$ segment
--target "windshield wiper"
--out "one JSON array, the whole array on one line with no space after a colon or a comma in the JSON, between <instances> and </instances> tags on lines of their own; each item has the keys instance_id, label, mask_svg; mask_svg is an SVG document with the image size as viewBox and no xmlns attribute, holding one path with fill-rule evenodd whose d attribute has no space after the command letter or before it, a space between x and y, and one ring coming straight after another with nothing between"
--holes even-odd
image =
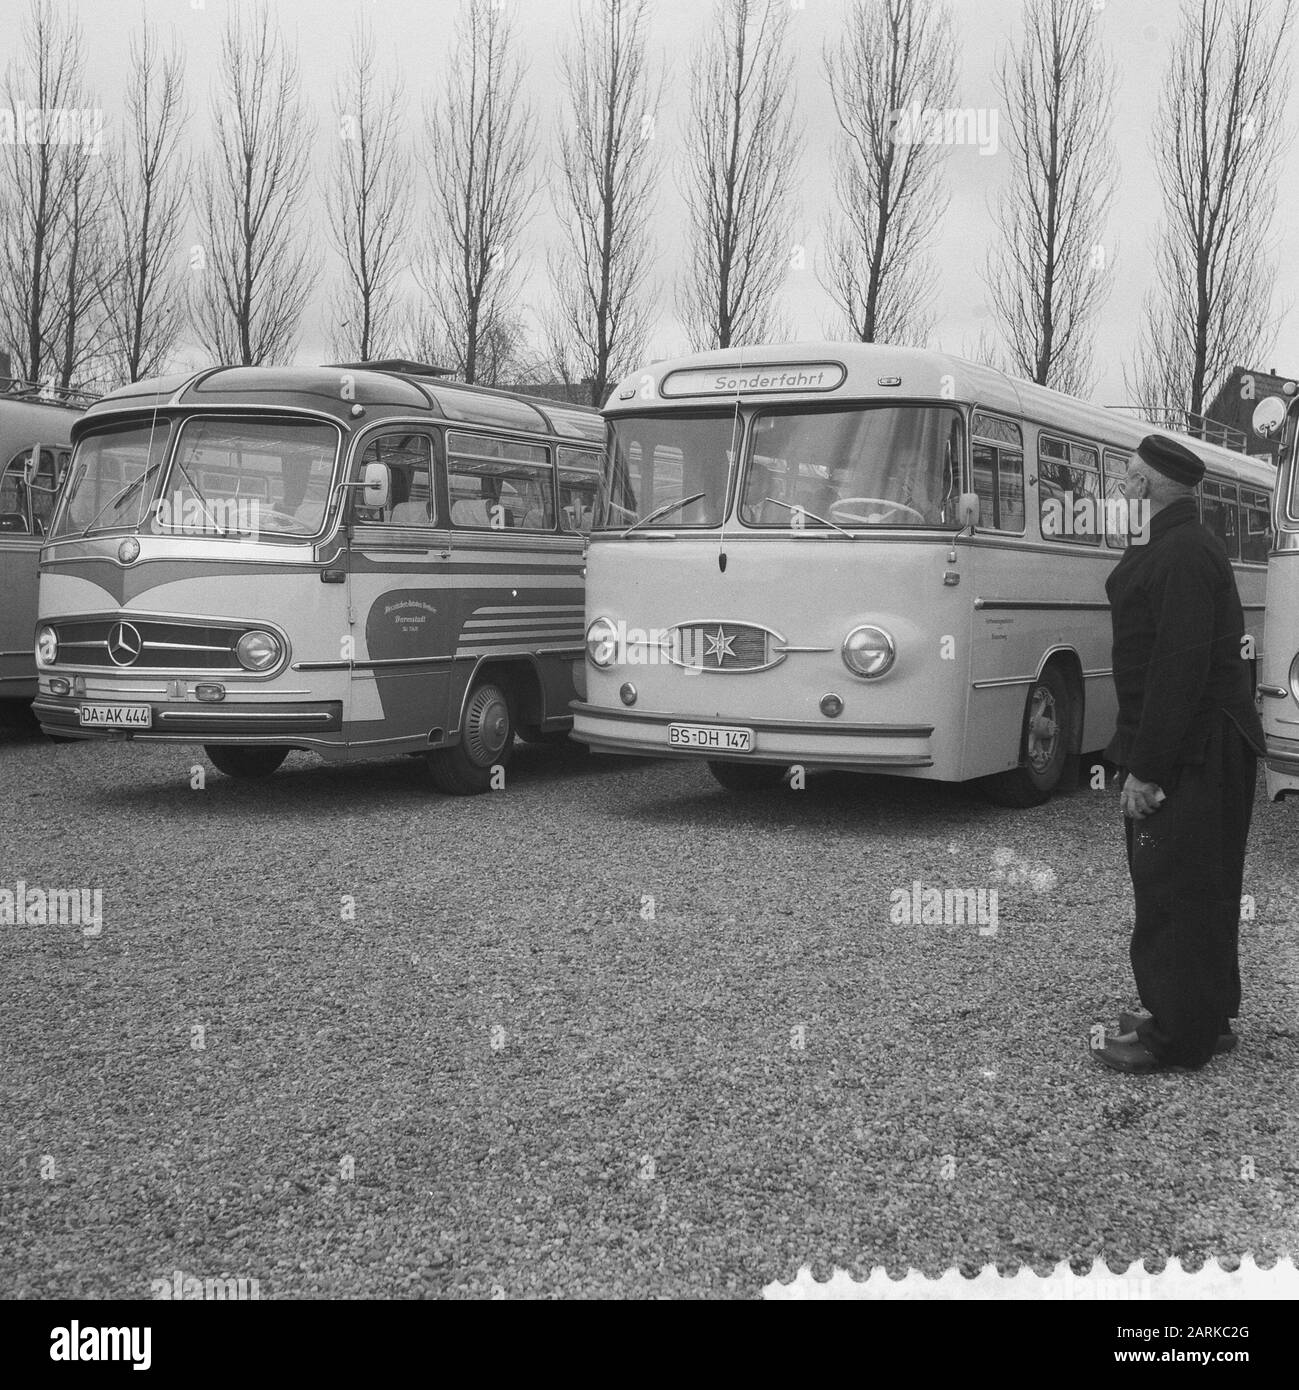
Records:
<instances>
[{"instance_id":1,"label":"windshield wiper","mask_svg":"<svg viewBox=\"0 0 1299 1390\"><path fill-rule=\"evenodd\" d=\"M79 534L84 538L107 511L126 499L134 490L142 486L161 466L162 459L148 468L137 478L128 483L106 502Z\"/></svg>"},{"instance_id":2,"label":"windshield wiper","mask_svg":"<svg viewBox=\"0 0 1299 1390\"><path fill-rule=\"evenodd\" d=\"M634 523L621 533L620 539L625 537L636 529L673 512L681 509L706 496L706 491L700 491L692 496L665 504Z\"/></svg>"},{"instance_id":3,"label":"windshield wiper","mask_svg":"<svg viewBox=\"0 0 1299 1390\"><path fill-rule=\"evenodd\" d=\"M775 498L765 497L763 503L771 503L795 513L800 513L836 530L852 539L857 539L854 534L830 520L819 515L800 505L792 505Z\"/></svg>"}]
</instances>

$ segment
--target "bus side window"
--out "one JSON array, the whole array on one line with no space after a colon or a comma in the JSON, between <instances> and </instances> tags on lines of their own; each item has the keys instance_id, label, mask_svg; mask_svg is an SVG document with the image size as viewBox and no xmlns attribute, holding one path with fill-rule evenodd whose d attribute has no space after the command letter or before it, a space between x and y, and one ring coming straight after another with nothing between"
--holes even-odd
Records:
<instances>
[{"instance_id":1,"label":"bus side window","mask_svg":"<svg viewBox=\"0 0 1299 1390\"><path fill-rule=\"evenodd\" d=\"M0 478L0 534L31 534L32 529L29 514L27 492L24 477L30 451L23 451L11 460Z\"/></svg>"},{"instance_id":2,"label":"bus side window","mask_svg":"<svg viewBox=\"0 0 1299 1390\"><path fill-rule=\"evenodd\" d=\"M1106 541L1109 547L1123 549L1129 544L1128 511L1123 485L1129 461L1126 456L1107 451L1104 455L1104 485Z\"/></svg>"},{"instance_id":3,"label":"bus side window","mask_svg":"<svg viewBox=\"0 0 1299 1390\"><path fill-rule=\"evenodd\" d=\"M358 499L356 514L358 521L401 526L428 526L433 516L431 485L432 469L431 442L429 436L400 430L384 434L369 443L362 458L361 474L368 463L377 462L387 466L391 483L391 494L387 509L363 507Z\"/></svg>"},{"instance_id":4,"label":"bus side window","mask_svg":"<svg viewBox=\"0 0 1299 1390\"><path fill-rule=\"evenodd\" d=\"M1234 485L1223 484L1215 480L1205 479L1201 485L1201 514L1203 525L1222 541L1229 558L1239 560L1239 536L1236 524L1236 501Z\"/></svg>"},{"instance_id":5,"label":"bus side window","mask_svg":"<svg viewBox=\"0 0 1299 1390\"><path fill-rule=\"evenodd\" d=\"M1271 541L1269 500L1266 493L1242 487L1240 515L1241 559L1247 563L1266 564Z\"/></svg>"}]
</instances>

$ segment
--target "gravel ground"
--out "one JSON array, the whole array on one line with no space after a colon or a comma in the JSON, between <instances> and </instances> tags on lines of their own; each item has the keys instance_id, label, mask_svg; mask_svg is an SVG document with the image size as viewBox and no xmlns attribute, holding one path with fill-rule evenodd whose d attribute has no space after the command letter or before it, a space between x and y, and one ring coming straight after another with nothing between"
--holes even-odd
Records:
<instances>
[{"instance_id":1,"label":"gravel ground","mask_svg":"<svg viewBox=\"0 0 1299 1390\"><path fill-rule=\"evenodd\" d=\"M1247 879L1256 917L1242 925L1242 1047L1196 1074L1132 1078L1105 1072L1087 1054L1088 1030L1134 1000L1126 954L1130 907L1114 792L1079 791L1032 812L994 810L964 789L878 778L811 777L805 790L744 799L718 789L703 766L592 758L577 748L520 749L506 792L469 800L439 797L411 759L333 768L299 753L265 784L234 784L208 767L206 790L190 789L197 750L48 742L13 731L0 739L0 883L103 889L103 927L3 926L0 1296L149 1297L153 1279L256 1278L261 1297L751 1296L809 1264L814 1273L1035 1267L1204 1261L1296 1254L1299 1129L1295 1101L1299 804L1257 806ZM997 930L894 922L890 895L913 885L998 890Z\"/></svg>"}]
</instances>

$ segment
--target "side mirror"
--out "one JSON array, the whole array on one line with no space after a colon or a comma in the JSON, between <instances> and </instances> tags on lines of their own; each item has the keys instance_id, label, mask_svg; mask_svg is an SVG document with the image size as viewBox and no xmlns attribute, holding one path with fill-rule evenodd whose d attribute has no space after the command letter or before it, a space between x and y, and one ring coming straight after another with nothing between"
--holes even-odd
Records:
<instances>
[{"instance_id":1,"label":"side mirror","mask_svg":"<svg viewBox=\"0 0 1299 1390\"><path fill-rule=\"evenodd\" d=\"M368 508L381 509L389 507L391 497L391 476L387 465L379 462L372 462L365 465L361 503Z\"/></svg>"},{"instance_id":2,"label":"side mirror","mask_svg":"<svg viewBox=\"0 0 1299 1390\"><path fill-rule=\"evenodd\" d=\"M1284 423L1288 404L1278 396L1266 396L1257 403L1252 418L1252 428L1254 433L1262 438L1271 439L1279 433Z\"/></svg>"},{"instance_id":3,"label":"side mirror","mask_svg":"<svg viewBox=\"0 0 1299 1390\"><path fill-rule=\"evenodd\" d=\"M28 488L38 487L37 479L39 472L43 448L41 444L37 443L32 446L24 466L23 481Z\"/></svg>"},{"instance_id":4,"label":"side mirror","mask_svg":"<svg viewBox=\"0 0 1299 1390\"><path fill-rule=\"evenodd\" d=\"M972 530L979 524L980 516L980 500L977 492L966 492L960 494L958 510L958 517L963 527L967 527Z\"/></svg>"}]
</instances>

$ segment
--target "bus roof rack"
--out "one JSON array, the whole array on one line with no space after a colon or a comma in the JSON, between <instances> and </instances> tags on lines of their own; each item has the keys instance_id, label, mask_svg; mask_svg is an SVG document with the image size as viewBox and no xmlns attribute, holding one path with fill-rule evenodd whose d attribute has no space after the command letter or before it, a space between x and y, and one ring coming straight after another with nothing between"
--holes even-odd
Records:
<instances>
[{"instance_id":1,"label":"bus roof rack","mask_svg":"<svg viewBox=\"0 0 1299 1390\"><path fill-rule=\"evenodd\" d=\"M12 377L0 377L0 395L15 397L30 402L77 407L83 408L101 399L101 393L32 382Z\"/></svg>"},{"instance_id":2,"label":"bus roof rack","mask_svg":"<svg viewBox=\"0 0 1299 1390\"><path fill-rule=\"evenodd\" d=\"M1155 428L1170 430L1240 453L1247 453L1249 446L1248 437L1244 431L1206 416L1179 409L1168 409L1135 405L1118 404L1105 407L1112 410L1128 412L1149 423Z\"/></svg>"}]
</instances>

